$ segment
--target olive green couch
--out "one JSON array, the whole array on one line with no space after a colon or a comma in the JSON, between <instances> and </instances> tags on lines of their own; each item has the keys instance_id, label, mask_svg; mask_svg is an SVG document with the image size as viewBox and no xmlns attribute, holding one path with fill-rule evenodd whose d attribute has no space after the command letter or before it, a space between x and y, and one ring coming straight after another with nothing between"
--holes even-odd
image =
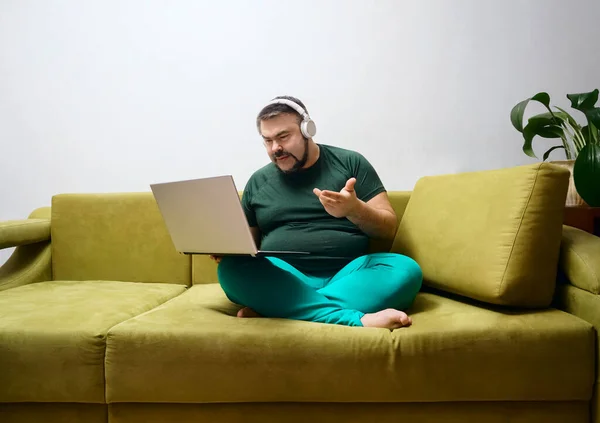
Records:
<instances>
[{"instance_id":1,"label":"olive green couch","mask_svg":"<svg viewBox=\"0 0 600 423\"><path fill-rule=\"evenodd\" d=\"M216 265L207 257L182 255L175 251L151 193L60 194L53 197L49 207L37 209L26 219L0 222L0 248L18 247L0 270L0 422L162 423L167 422L440 422L597 422L597 329L600 325L600 238L561 224L569 176L566 170L546 163L496 170L423 177L410 192L389 192L400 222L394 243L372 242L373 251L390 250L409 255L422 265L425 286L409 311L414 325L398 330L348 327L278 319L236 319L237 306L228 301L216 280Z\"/></svg>"}]
</instances>

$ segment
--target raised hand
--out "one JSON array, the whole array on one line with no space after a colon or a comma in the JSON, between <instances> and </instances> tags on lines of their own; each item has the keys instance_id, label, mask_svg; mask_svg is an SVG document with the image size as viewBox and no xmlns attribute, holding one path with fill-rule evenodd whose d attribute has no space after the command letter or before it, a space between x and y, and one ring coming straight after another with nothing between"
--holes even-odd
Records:
<instances>
[{"instance_id":1,"label":"raised hand","mask_svg":"<svg viewBox=\"0 0 600 423\"><path fill-rule=\"evenodd\" d=\"M360 201L358 199L355 192L354 187L356 183L356 178L352 177L347 181L344 188L339 192L317 189L319 188L314 188L313 192L319 199L326 211L332 216L337 218L348 217L358 206Z\"/></svg>"}]
</instances>

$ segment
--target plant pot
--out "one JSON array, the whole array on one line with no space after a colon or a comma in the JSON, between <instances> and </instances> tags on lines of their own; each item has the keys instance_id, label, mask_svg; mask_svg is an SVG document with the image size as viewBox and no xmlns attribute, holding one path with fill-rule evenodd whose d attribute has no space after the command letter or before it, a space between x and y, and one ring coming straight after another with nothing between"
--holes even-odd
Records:
<instances>
[{"instance_id":1,"label":"plant pot","mask_svg":"<svg viewBox=\"0 0 600 423\"><path fill-rule=\"evenodd\" d=\"M573 167L576 160L564 160L562 161L550 161L550 163L558 165L567 168L570 172L569 186L568 189L565 206L568 207L588 207L588 205L578 193L574 183L573 174Z\"/></svg>"}]
</instances>

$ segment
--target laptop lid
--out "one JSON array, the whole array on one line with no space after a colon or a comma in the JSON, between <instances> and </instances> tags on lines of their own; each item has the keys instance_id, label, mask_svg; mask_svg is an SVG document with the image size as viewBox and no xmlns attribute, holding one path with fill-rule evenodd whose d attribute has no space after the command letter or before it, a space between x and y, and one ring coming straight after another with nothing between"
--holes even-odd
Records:
<instances>
[{"instance_id":1,"label":"laptop lid","mask_svg":"<svg viewBox=\"0 0 600 423\"><path fill-rule=\"evenodd\" d=\"M239 195L231 175L180 181L151 184L151 188L176 250L182 253L223 255L228 254L257 255L257 249L240 202Z\"/></svg>"}]
</instances>

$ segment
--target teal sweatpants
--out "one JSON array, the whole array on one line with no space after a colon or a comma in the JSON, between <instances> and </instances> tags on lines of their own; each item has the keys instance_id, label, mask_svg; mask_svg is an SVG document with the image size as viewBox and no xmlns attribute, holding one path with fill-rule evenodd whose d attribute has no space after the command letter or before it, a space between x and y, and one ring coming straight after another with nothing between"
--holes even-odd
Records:
<instances>
[{"instance_id":1,"label":"teal sweatpants","mask_svg":"<svg viewBox=\"0 0 600 423\"><path fill-rule=\"evenodd\" d=\"M372 313L388 308L405 309L411 305L421 287L422 281L422 272L417 263L409 257L393 253L373 253L355 259L334 275L325 277L320 277L304 274L282 259L271 257L241 257L231 256L223 257L218 267L218 279L228 298L234 303L251 308L264 317L286 318L291 319L352 326L362 326L361 319L365 313Z\"/></svg>"}]
</instances>

